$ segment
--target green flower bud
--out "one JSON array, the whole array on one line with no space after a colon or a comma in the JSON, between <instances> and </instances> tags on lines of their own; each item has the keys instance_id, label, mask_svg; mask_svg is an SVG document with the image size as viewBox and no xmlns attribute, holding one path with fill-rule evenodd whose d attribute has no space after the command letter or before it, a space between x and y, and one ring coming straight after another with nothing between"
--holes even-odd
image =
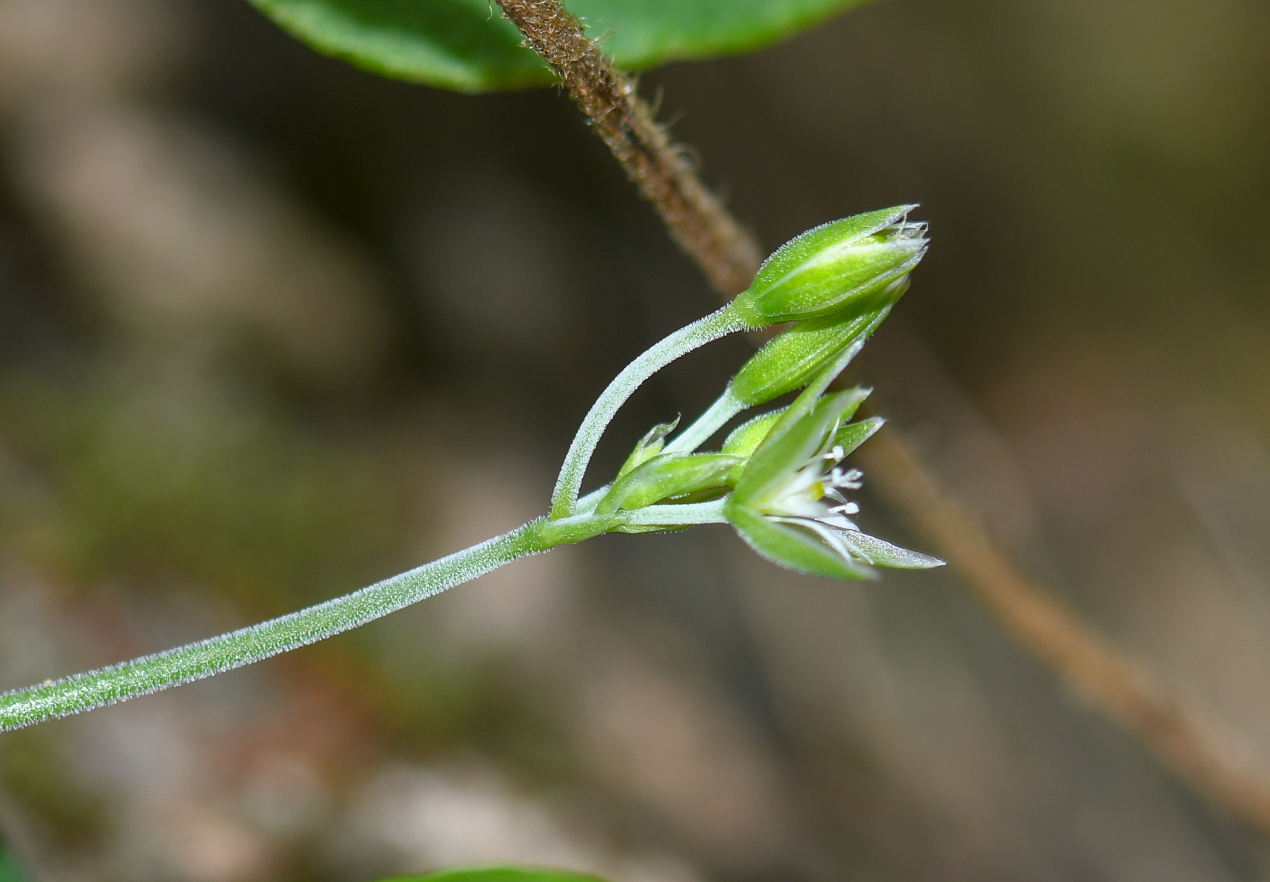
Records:
<instances>
[{"instance_id":1,"label":"green flower bud","mask_svg":"<svg viewBox=\"0 0 1270 882\"><path fill-rule=\"evenodd\" d=\"M673 421L656 425L639 441L618 472L615 479L619 479L661 452L665 444L665 439L677 426L679 422L678 417Z\"/></svg>"},{"instance_id":2,"label":"green flower bud","mask_svg":"<svg viewBox=\"0 0 1270 882\"><path fill-rule=\"evenodd\" d=\"M907 205L858 215L817 227L788 242L771 255L759 269L748 291L738 296L735 307L756 327L777 322L810 318L839 312L869 299L909 273L921 259L927 249L926 224L907 221L907 214L917 206Z\"/></svg>"},{"instance_id":3,"label":"green flower bud","mask_svg":"<svg viewBox=\"0 0 1270 882\"><path fill-rule=\"evenodd\" d=\"M834 361L850 346L860 346L887 315L892 304L907 287L907 279L892 281L884 296L877 299L875 307L860 314L848 311L801 322L770 341L744 364L732 381L732 392L740 400L751 406L764 403L810 383L826 365Z\"/></svg>"},{"instance_id":4,"label":"green flower bud","mask_svg":"<svg viewBox=\"0 0 1270 882\"><path fill-rule=\"evenodd\" d=\"M688 501L687 497L692 497L707 491L721 491L727 487L726 478L742 460L738 457L720 454L664 454L653 457L615 482L612 488L597 506L596 513L601 515L642 508L665 500Z\"/></svg>"}]
</instances>

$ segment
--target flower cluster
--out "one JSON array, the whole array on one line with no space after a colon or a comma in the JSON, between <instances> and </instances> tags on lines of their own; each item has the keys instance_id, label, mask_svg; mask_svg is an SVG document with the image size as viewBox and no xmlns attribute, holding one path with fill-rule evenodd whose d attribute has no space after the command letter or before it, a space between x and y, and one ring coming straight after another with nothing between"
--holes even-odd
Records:
<instances>
[{"instance_id":1,"label":"flower cluster","mask_svg":"<svg viewBox=\"0 0 1270 882\"><path fill-rule=\"evenodd\" d=\"M852 217L819 227L786 244L764 263L750 288L733 303L755 328L777 321L796 321L749 359L732 379L719 402L667 446L672 425L658 426L639 443L613 483L585 508L596 515L623 518L619 531L638 532L713 522L729 523L758 554L789 568L809 574L846 579L871 578L875 566L918 569L939 566L943 562L863 533L852 519L860 507L849 495L862 487L862 471L844 466L844 460L883 424L879 418L850 422L869 390L826 393L908 287L908 275L927 250L926 225L907 220L911 205ZM757 416L733 430L718 453L696 453L701 443L738 412L802 388L802 392L788 408Z\"/></svg>"}]
</instances>

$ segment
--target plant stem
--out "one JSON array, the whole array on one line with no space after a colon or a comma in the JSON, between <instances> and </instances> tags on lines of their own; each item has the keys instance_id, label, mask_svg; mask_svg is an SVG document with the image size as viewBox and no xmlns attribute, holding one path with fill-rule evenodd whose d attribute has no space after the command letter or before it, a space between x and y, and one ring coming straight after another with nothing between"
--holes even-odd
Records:
<instances>
[{"instance_id":1,"label":"plant stem","mask_svg":"<svg viewBox=\"0 0 1270 882\"><path fill-rule=\"evenodd\" d=\"M613 518L579 518L551 522L540 518L509 532L352 593L297 612L179 648L0 695L0 731L14 729L130 699L241 667L352 629L525 557L605 532L620 522Z\"/></svg>"},{"instance_id":2,"label":"plant stem","mask_svg":"<svg viewBox=\"0 0 1270 882\"><path fill-rule=\"evenodd\" d=\"M591 457L605 429L621 406L639 386L660 369L688 352L731 333L750 328L739 312L731 304L673 333L646 351L624 368L595 401L578 430L565 457L552 497L551 519L568 518L575 512L582 480Z\"/></svg>"},{"instance_id":3,"label":"plant stem","mask_svg":"<svg viewBox=\"0 0 1270 882\"><path fill-rule=\"evenodd\" d=\"M631 526L676 526L724 523L728 522L723 514L724 500L720 499L702 503L654 505L621 513L625 523Z\"/></svg>"},{"instance_id":4,"label":"plant stem","mask_svg":"<svg viewBox=\"0 0 1270 882\"><path fill-rule=\"evenodd\" d=\"M750 406L735 396L730 382L723 394L695 421L663 449L663 453L690 453L695 451L732 418Z\"/></svg>"},{"instance_id":5,"label":"plant stem","mask_svg":"<svg viewBox=\"0 0 1270 882\"><path fill-rule=\"evenodd\" d=\"M732 297L747 287L761 258L757 243L701 181L686 153L671 142L665 129L657 124L649 107L638 96L633 81L610 61L584 31L580 21L557 0L497 0L504 14L518 27L527 42L554 71L633 182L667 222L672 240L697 262L716 289Z\"/></svg>"}]
</instances>

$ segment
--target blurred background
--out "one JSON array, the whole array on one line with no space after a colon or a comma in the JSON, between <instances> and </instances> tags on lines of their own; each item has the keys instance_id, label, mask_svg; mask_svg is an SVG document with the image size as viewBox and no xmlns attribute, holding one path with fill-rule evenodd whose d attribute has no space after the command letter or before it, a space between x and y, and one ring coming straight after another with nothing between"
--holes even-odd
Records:
<instances>
[{"instance_id":1,"label":"blurred background","mask_svg":"<svg viewBox=\"0 0 1270 882\"><path fill-rule=\"evenodd\" d=\"M554 90L473 98L382 80L312 53L237 0L6 0L0 7L0 689L12 688L192 640L336 595L512 527L544 511L558 461L589 402L629 358L717 302L565 98ZM537 557L326 644L162 695L0 737L0 837L30 880L364 880L450 864L517 861L595 871L621 882L888 880L1243 880L1270 878L1267 845L1190 794L1138 745L1080 702L988 619L949 573L892 573L866 586L800 578L761 562L723 527L665 536L611 536ZM754 56L666 67L640 82L767 250L818 222L899 202L921 202L934 242L909 295L852 370L1023 565L1100 629L1270 757L1270 159L1270 7L1259 0L886 0ZM675 365L633 398L598 455L595 475L611 471L650 424L702 409L751 348L730 339ZM896 516L867 495L864 528L921 548Z\"/></svg>"}]
</instances>

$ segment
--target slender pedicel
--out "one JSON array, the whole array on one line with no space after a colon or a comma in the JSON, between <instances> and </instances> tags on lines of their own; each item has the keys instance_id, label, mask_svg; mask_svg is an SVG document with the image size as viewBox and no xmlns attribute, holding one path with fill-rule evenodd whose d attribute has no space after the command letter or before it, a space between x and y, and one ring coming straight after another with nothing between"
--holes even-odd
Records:
<instances>
[{"instance_id":1,"label":"slender pedicel","mask_svg":"<svg viewBox=\"0 0 1270 882\"><path fill-rule=\"evenodd\" d=\"M0 732L130 699L241 667L352 629L492 571L521 558L607 531L619 523L615 518L553 521L539 519L502 535L333 600L216 637L100 669L0 695Z\"/></svg>"},{"instance_id":2,"label":"slender pedicel","mask_svg":"<svg viewBox=\"0 0 1270 882\"><path fill-rule=\"evenodd\" d=\"M590 459L605 429L619 408L643 382L663 367L689 352L729 334L754 327L741 310L731 304L671 334L636 358L604 390L588 412L577 432L566 455L553 493L550 518L555 519L571 516L576 510L581 483Z\"/></svg>"}]
</instances>

